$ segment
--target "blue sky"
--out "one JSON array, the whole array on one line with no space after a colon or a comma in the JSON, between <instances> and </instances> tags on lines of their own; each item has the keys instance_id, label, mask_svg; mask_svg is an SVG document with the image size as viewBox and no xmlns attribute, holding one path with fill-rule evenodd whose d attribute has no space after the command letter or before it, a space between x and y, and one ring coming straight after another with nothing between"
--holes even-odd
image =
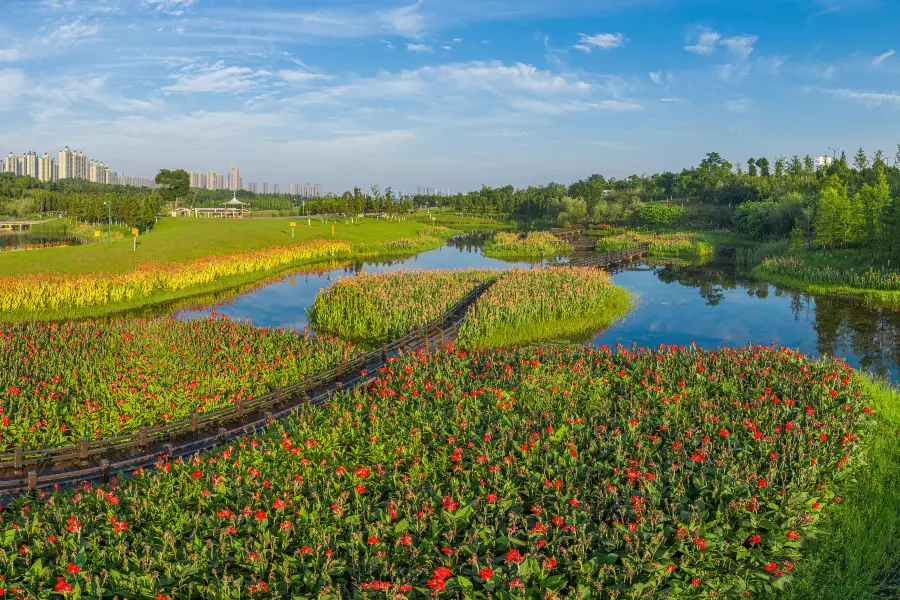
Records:
<instances>
[{"instance_id":1,"label":"blue sky","mask_svg":"<svg viewBox=\"0 0 900 600\"><path fill-rule=\"evenodd\" d=\"M55 151L64 145L74 146L128 174L152 175L161 167L224 171L238 164L245 182L321 182L330 191L375 184L413 192L419 186L460 190L511 183L517 186L578 179L595 172L616 176L693 166L711 149L733 162L760 155L825 154L828 147L883 149L893 157L900 137L900 3L893 0L381 0L374 1L240 0L0 0L0 152Z\"/></svg>"}]
</instances>

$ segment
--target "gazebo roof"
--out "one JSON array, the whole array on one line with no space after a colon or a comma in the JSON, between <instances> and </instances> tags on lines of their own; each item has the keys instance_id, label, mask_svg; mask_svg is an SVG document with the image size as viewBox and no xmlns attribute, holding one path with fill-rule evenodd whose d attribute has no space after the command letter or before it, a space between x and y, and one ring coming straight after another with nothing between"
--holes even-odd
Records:
<instances>
[{"instance_id":1,"label":"gazebo roof","mask_svg":"<svg viewBox=\"0 0 900 600\"><path fill-rule=\"evenodd\" d=\"M235 198L237 197L233 197L233 199L225 203L226 206L229 205L235 206L240 205L246 205L250 203L245 203L240 201Z\"/></svg>"}]
</instances>

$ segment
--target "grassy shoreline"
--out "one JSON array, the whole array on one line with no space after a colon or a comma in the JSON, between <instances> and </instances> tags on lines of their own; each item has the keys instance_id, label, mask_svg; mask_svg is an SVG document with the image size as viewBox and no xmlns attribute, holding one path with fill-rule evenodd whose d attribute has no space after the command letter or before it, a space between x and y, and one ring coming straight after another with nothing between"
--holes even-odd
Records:
<instances>
[{"instance_id":1,"label":"grassy shoreline","mask_svg":"<svg viewBox=\"0 0 900 600\"><path fill-rule=\"evenodd\" d=\"M37 321L48 321L66 319L98 318L151 309L158 306L185 301L195 297L250 286L304 267L314 267L318 265L342 264L353 260L379 258L403 258L440 247L445 240L423 236L405 243L406 239L356 246L352 246L349 254L326 258L320 257L288 263L275 268L219 278L212 282L175 291L160 292L135 300L85 307L68 307L55 309L0 311L0 322Z\"/></svg>"},{"instance_id":2,"label":"grassy shoreline","mask_svg":"<svg viewBox=\"0 0 900 600\"><path fill-rule=\"evenodd\" d=\"M519 234L499 232L483 247L483 255L487 257L507 260L553 258L571 253L572 248L569 244L558 239L548 232L529 232L523 239Z\"/></svg>"},{"instance_id":3,"label":"grassy shoreline","mask_svg":"<svg viewBox=\"0 0 900 600\"><path fill-rule=\"evenodd\" d=\"M900 596L900 505L900 390L866 375L858 375L865 393L869 396L871 406L876 412L876 423L869 435L870 439L852 472L853 479L841 502L832 510L825 531L807 547L808 560L800 563L790 586L777 597L786 600L830 600L892 598Z\"/></svg>"}]
</instances>

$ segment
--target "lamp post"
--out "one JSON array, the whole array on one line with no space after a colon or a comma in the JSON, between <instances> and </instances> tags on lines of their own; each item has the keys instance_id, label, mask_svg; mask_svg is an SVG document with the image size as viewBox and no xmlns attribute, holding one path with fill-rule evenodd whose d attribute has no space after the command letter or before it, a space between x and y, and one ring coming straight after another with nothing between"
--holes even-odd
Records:
<instances>
[{"instance_id":1,"label":"lamp post","mask_svg":"<svg viewBox=\"0 0 900 600\"><path fill-rule=\"evenodd\" d=\"M108 248L111 248L111 202L103 202L108 208Z\"/></svg>"}]
</instances>

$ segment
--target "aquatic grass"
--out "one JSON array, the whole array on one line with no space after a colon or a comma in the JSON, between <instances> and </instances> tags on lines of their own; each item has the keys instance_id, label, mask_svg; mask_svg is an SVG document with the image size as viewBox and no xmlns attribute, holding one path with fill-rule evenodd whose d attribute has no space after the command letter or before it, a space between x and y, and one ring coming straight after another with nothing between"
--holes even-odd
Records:
<instances>
[{"instance_id":1,"label":"aquatic grass","mask_svg":"<svg viewBox=\"0 0 900 600\"><path fill-rule=\"evenodd\" d=\"M484 245L482 251L485 256L493 258L509 259L522 258L550 258L567 254L572 251L572 247L567 243L560 240L547 232L531 232L523 236L519 234L504 232L497 232L492 240Z\"/></svg>"},{"instance_id":2,"label":"aquatic grass","mask_svg":"<svg viewBox=\"0 0 900 600\"><path fill-rule=\"evenodd\" d=\"M186 322L171 319L0 324L0 452L7 452L19 444L28 448L57 447L76 443L80 439L108 438L189 418L191 414L212 411L294 383L352 357L358 352L353 346L324 337L314 337L292 331L260 328L222 318L207 318Z\"/></svg>"},{"instance_id":3,"label":"aquatic grass","mask_svg":"<svg viewBox=\"0 0 900 600\"><path fill-rule=\"evenodd\" d=\"M466 270L462 271L403 271L373 274L364 273L337 281L326 290L321 290L309 312L313 324L317 331L330 333L343 339L369 343L385 342L400 336L440 316L476 287L475 279L487 282L497 277L499 273L491 271Z\"/></svg>"},{"instance_id":4,"label":"aquatic grass","mask_svg":"<svg viewBox=\"0 0 900 600\"><path fill-rule=\"evenodd\" d=\"M525 344L546 340L572 339L605 329L628 312L631 307L631 299L627 291L613 284L605 271L593 268L550 267L543 269L525 270L517 269L506 274L485 293L474 306L470 307L460 331L460 346L465 348L494 347Z\"/></svg>"},{"instance_id":5,"label":"aquatic grass","mask_svg":"<svg viewBox=\"0 0 900 600\"><path fill-rule=\"evenodd\" d=\"M5 503L0 529L0 571L9 594L40 598L77 593L84 597L161 598L388 598L403 597L594 598L760 598L781 590L811 556L809 544L839 515L872 434L870 399L854 372L841 362L807 357L786 349L754 346L714 351L674 347L547 349L410 354L377 370L371 386L334 395L326 408L301 407L293 417L192 459L160 457L156 469L140 470L109 485L23 497Z\"/></svg>"},{"instance_id":6,"label":"aquatic grass","mask_svg":"<svg viewBox=\"0 0 900 600\"><path fill-rule=\"evenodd\" d=\"M752 272L756 277L770 281L776 284L794 288L813 294L860 298L873 303L895 306L900 305L900 273L890 270L872 267L862 270L846 268L836 268L826 265L811 265L801 258L782 256L763 260Z\"/></svg>"},{"instance_id":7,"label":"aquatic grass","mask_svg":"<svg viewBox=\"0 0 900 600\"><path fill-rule=\"evenodd\" d=\"M715 245L706 234L679 232L653 233L634 231L627 232L603 237L599 239L595 248L598 253L634 248L644 245L649 245L650 255L660 257L704 256L715 254Z\"/></svg>"}]
</instances>

